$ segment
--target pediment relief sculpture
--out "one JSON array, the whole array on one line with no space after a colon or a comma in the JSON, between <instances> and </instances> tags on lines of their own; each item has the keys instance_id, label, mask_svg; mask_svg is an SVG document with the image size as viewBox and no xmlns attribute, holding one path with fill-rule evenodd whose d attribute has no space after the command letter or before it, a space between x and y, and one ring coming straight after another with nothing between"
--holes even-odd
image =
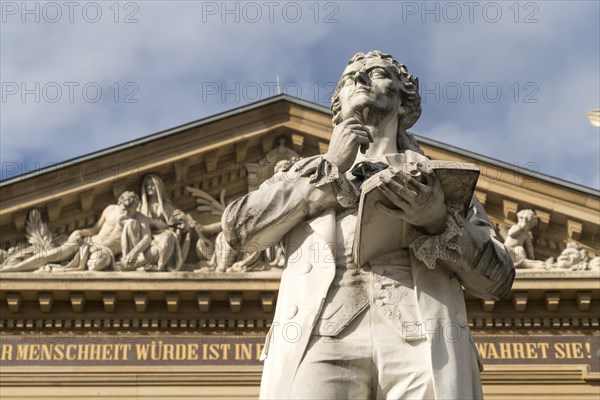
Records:
<instances>
[{"instance_id":1,"label":"pediment relief sculpture","mask_svg":"<svg viewBox=\"0 0 600 400\"><path fill-rule=\"evenodd\" d=\"M236 251L225 241L220 221L204 226L197 224L196 228L200 238L196 245L196 253L199 260L195 272L203 273L208 272L215 272L219 273L228 272L246 272L268 270L272 266L268 259L268 255L264 254L260 251L243 253ZM214 199L211 195L201 190L189 186L185 189L195 197L198 205L196 209L200 212L210 212L211 215L221 217L223 212L226 207L225 200L225 190L221 191L219 200ZM215 236L212 241L206 238Z\"/></svg>"},{"instance_id":2,"label":"pediment relief sculpture","mask_svg":"<svg viewBox=\"0 0 600 400\"><path fill-rule=\"evenodd\" d=\"M535 259L532 230L537 224L538 220L534 210L525 209L517 212L517 223L510 227L507 232L504 243L505 247L508 249L516 268L533 269L544 268L544 262Z\"/></svg>"},{"instance_id":3,"label":"pediment relief sculpture","mask_svg":"<svg viewBox=\"0 0 600 400\"><path fill-rule=\"evenodd\" d=\"M525 209L517 212L517 223L510 227L505 234L505 239L504 243L510 254L517 269L579 271L596 270L600 270L600 257L594 257L590 259L586 251L579 246L576 242L568 242L565 248L557 258L551 257L544 260L538 260L535 255L532 232L537 224L537 217L534 211L529 209Z\"/></svg>"},{"instance_id":4,"label":"pediment relief sculpture","mask_svg":"<svg viewBox=\"0 0 600 400\"><path fill-rule=\"evenodd\" d=\"M67 237L64 235L53 236L48 228L47 224L43 222L40 212L34 209L29 212L25 225L25 241L13 246L6 250L0 248L0 272L3 268L7 269L12 268L27 259L38 253L50 250L61 245L66 241Z\"/></svg>"},{"instance_id":5,"label":"pediment relief sculpture","mask_svg":"<svg viewBox=\"0 0 600 400\"><path fill-rule=\"evenodd\" d=\"M278 163L285 163L288 167L300 159L299 153L288 147L286 139L284 137L280 137L276 140L277 146L266 154L264 158L257 163L246 163L245 165L248 179L248 191L256 190L263 182L274 175L277 171L277 167Z\"/></svg>"},{"instance_id":6,"label":"pediment relief sculpture","mask_svg":"<svg viewBox=\"0 0 600 400\"><path fill-rule=\"evenodd\" d=\"M150 174L144 178L141 189L141 200L140 213L149 218L152 235L152 240L150 248L150 252L144 261L146 270L167 271L177 271L181 270L190 248L191 236L190 225L194 223L193 218L176 207L169 199L162 180L159 176Z\"/></svg>"},{"instance_id":7,"label":"pediment relief sculpture","mask_svg":"<svg viewBox=\"0 0 600 400\"><path fill-rule=\"evenodd\" d=\"M281 246L275 245L265 251L259 251L242 254L232 249L224 240L220 221L204 225L195 220L191 215L179 209L169 198L163 181L158 175L150 174L143 178L139 195L131 190L123 192L116 203L106 207L98 220L92 227L76 230L67 235L53 235L38 210L31 210L26 221L25 241L6 250L0 250L0 272L81 272L85 271L100 272L166 272L170 271L225 272L245 272L260 271L283 267L285 259ZM220 218L225 207L225 191L221 192L220 199L216 200L206 192L189 186L185 189L196 198L198 204L197 211L201 213L208 212ZM275 171L287 168L296 160L279 160L279 156L290 151L278 149L271 158L275 163ZM198 262L188 255L193 246Z\"/></svg>"},{"instance_id":8,"label":"pediment relief sculpture","mask_svg":"<svg viewBox=\"0 0 600 400\"><path fill-rule=\"evenodd\" d=\"M140 203L139 195L130 191L125 191L119 197L117 204L113 204L106 207L98 221L92 227L73 231L63 243L57 243L53 241L46 225L42 222L38 211L32 210L29 215L27 223L26 239L33 246L24 248L12 257L8 258L0 267L0 272L22 272L39 271L43 272L64 271L103 271L114 269L116 257L122 253L122 237L133 220L139 220L144 227L145 220L137 210ZM144 249L145 242L132 247L132 253L124 255L131 259ZM146 237L146 242L149 243L150 238Z\"/></svg>"},{"instance_id":9,"label":"pediment relief sculpture","mask_svg":"<svg viewBox=\"0 0 600 400\"><path fill-rule=\"evenodd\" d=\"M561 253L556 259L552 258L547 259L545 263L547 269L557 269L579 271L595 270L600 271L600 257L594 257L590 259L585 250L580 248L578 244L574 242L569 242Z\"/></svg>"}]
</instances>

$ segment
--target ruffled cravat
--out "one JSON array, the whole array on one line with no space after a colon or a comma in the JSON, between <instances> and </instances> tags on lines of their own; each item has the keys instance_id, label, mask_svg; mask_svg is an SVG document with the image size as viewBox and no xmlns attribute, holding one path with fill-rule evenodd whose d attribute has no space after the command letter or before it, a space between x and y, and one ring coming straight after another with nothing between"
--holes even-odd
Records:
<instances>
[{"instance_id":1,"label":"ruffled cravat","mask_svg":"<svg viewBox=\"0 0 600 400\"><path fill-rule=\"evenodd\" d=\"M362 183L372 176L383 170L388 169L389 165L383 162L375 161L367 161L358 162L351 170L350 173L356 178L355 183L359 188L362 184Z\"/></svg>"}]
</instances>

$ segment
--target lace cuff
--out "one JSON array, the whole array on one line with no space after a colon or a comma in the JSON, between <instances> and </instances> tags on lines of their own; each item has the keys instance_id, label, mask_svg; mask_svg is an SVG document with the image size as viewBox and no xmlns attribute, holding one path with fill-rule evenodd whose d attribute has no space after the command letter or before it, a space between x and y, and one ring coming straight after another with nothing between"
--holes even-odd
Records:
<instances>
[{"instance_id":1,"label":"lace cuff","mask_svg":"<svg viewBox=\"0 0 600 400\"><path fill-rule=\"evenodd\" d=\"M458 241L462 235L464 230L461 217L462 207L460 203L451 202L447 205L448 215L445 231L438 235L428 235L418 231L415 229L411 229L409 234L410 248L417 259L422 262L430 269L435 269L437 259L449 261L458 261L461 256L461 250Z\"/></svg>"},{"instance_id":2,"label":"lace cuff","mask_svg":"<svg viewBox=\"0 0 600 400\"><path fill-rule=\"evenodd\" d=\"M344 175L340 173L337 166L324 159L322 156L319 156L301 160L292 167L301 177L310 177L309 182L317 188L331 183L338 202L345 208L355 205L359 200L360 195L358 190L353 184L348 181Z\"/></svg>"}]
</instances>

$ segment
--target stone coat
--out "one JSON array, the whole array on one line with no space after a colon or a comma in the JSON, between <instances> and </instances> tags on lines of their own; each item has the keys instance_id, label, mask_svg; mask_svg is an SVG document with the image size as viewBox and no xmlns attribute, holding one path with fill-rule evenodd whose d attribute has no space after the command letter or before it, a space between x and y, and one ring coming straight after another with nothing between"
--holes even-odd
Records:
<instances>
[{"instance_id":1,"label":"stone coat","mask_svg":"<svg viewBox=\"0 0 600 400\"><path fill-rule=\"evenodd\" d=\"M260 189L232 202L224 212L222 223L226 239L230 245L251 252L265 249L283 239L286 251L287 261L282 275L273 324L267 336L264 353L265 361L260 395L262 399L287 399L294 377L324 306L325 300L336 271L333 249L335 245L335 207L339 207L339 187L331 178L327 184L314 185L314 178L297 165L321 165L325 162L319 155L296 164L287 172L280 172L262 185ZM452 261L439 261L434 269L427 268L415 255L411 254L411 270L421 324L406 327L408 336L423 332L431 345L431 362L436 399L465 399L482 397L479 376L481 363L470 336L461 284L474 295L488 299L499 299L509 292L514 276L514 266L503 244L497 241L481 205L474 198L468 216L459 222L464 228L458 242L461 257Z\"/></svg>"}]
</instances>

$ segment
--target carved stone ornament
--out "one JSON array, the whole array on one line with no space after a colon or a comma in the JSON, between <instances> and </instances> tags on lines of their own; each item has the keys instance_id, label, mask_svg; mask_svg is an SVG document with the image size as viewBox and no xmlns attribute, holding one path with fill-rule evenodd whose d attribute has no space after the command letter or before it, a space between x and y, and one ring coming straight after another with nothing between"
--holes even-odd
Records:
<instances>
[{"instance_id":1,"label":"carved stone ornament","mask_svg":"<svg viewBox=\"0 0 600 400\"><path fill-rule=\"evenodd\" d=\"M220 221L215 223L204 226L196 222L193 226L199 237L196 246L196 253L199 260L195 272L203 273L208 272L248 272L268 270L273 267L278 268L284 267L285 259L281 246L275 245L264 251L239 252L231 247L225 240ZM209 212L215 216L221 216L226 206L225 201L225 191L221 192L219 202L207 193L199 189L187 186L186 190L195 197L198 205L196 209L200 212Z\"/></svg>"},{"instance_id":2,"label":"carved stone ornament","mask_svg":"<svg viewBox=\"0 0 600 400\"><path fill-rule=\"evenodd\" d=\"M597 266L599 257L596 257L590 260L585 250L580 248L578 244L574 242L569 242L559 256L554 261L554 258L550 258L546 261L545 265L547 269L569 270L578 271L585 271L594 269L598 269Z\"/></svg>"},{"instance_id":3,"label":"carved stone ornament","mask_svg":"<svg viewBox=\"0 0 600 400\"><path fill-rule=\"evenodd\" d=\"M192 264L186 263L190 248L194 247L198 261L195 266L197 272L242 272L263 271L273 268L282 268L285 261L282 248L275 245L265 251L258 251L242 254L231 248L224 239L220 222L203 226L190 215L180 210L169 198L163 181L158 175L150 174L143 178L139 196L131 191L125 191L118 197L118 202L105 208L97 222L92 227L73 231L69 236L63 235L53 236L38 210L31 210L25 222L25 241L6 250L0 250L0 272L132 272L171 272L195 269ZM204 191L187 186L186 190L198 200L197 212L208 212L220 218L225 207L225 192L222 190L219 202ZM281 154L288 154L292 150L280 148L270 151L268 160L274 161L276 171L291 165L293 160L279 160Z\"/></svg>"},{"instance_id":4,"label":"carved stone ornament","mask_svg":"<svg viewBox=\"0 0 600 400\"><path fill-rule=\"evenodd\" d=\"M535 258L532 230L536 225L538 220L535 212L529 209L525 209L516 213L517 221L505 234L506 238L504 244L509 251L516 268L521 269L567 271L585 271L599 269L600 257L589 258L586 251L580 247L578 243L572 241L567 243L565 247L557 258L551 257L545 260L539 260Z\"/></svg>"},{"instance_id":5,"label":"carved stone ornament","mask_svg":"<svg viewBox=\"0 0 600 400\"><path fill-rule=\"evenodd\" d=\"M138 252L135 259L130 256L124 257L117 270L134 270L140 268L149 271L180 271L187 257L190 246L191 238L190 224L193 224L193 218L177 208L169 199L162 179L156 175L146 175L143 180L141 190L142 195L139 211L147 219L151 233L151 241L148 246L144 246L144 250ZM139 233L131 231L130 237L123 241L123 253L130 254L136 243L140 241Z\"/></svg>"},{"instance_id":6,"label":"carved stone ornament","mask_svg":"<svg viewBox=\"0 0 600 400\"><path fill-rule=\"evenodd\" d=\"M247 173L248 185L248 191L256 190L263 182L274 175L279 169L288 167L295 162L299 160L299 155L294 150L287 147L286 139L282 137L277 139L277 147L271 150L257 163L246 163L245 165Z\"/></svg>"},{"instance_id":7,"label":"carved stone ornament","mask_svg":"<svg viewBox=\"0 0 600 400\"><path fill-rule=\"evenodd\" d=\"M38 211L33 210L29 213L26 231L26 239L32 246L23 247L7 259L0 267L0 272L19 272L38 271L42 272L65 271L106 271L115 269L115 259L122 254L122 243L130 229L136 233L137 242L132 244L131 252L124 255L124 257L134 258L148 246L151 241L147 219L137 211L140 201L139 197L135 192L125 191L119 196L118 203L110 205L104 209L100 218L93 227L73 231L66 240L62 242L53 241L46 224L42 222Z\"/></svg>"},{"instance_id":8,"label":"carved stone ornament","mask_svg":"<svg viewBox=\"0 0 600 400\"><path fill-rule=\"evenodd\" d=\"M538 219L534 211L529 209L525 209L516 213L517 219L517 223L510 227L507 233L504 243L510 254L516 268L531 269L541 269L545 268L544 262L535 259L533 242L532 229L537 225Z\"/></svg>"}]
</instances>

